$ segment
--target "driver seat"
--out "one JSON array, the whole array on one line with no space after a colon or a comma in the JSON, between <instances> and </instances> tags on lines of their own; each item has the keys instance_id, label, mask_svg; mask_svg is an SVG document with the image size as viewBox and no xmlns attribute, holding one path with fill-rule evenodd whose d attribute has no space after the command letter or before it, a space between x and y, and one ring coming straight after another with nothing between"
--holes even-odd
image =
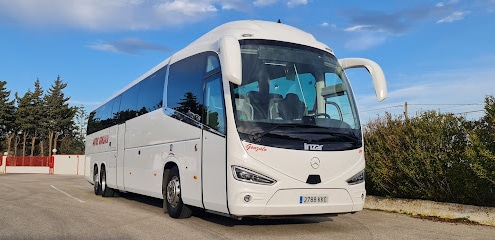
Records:
<instances>
[{"instance_id":1,"label":"driver seat","mask_svg":"<svg viewBox=\"0 0 495 240\"><path fill-rule=\"evenodd\" d=\"M279 114L282 119L287 120L293 120L302 119L303 116L305 111L305 104L301 101L300 101L298 96L296 94L292 93L288 93L284 99L279 101L278 108Z\"/></svg>"}]
</instances>

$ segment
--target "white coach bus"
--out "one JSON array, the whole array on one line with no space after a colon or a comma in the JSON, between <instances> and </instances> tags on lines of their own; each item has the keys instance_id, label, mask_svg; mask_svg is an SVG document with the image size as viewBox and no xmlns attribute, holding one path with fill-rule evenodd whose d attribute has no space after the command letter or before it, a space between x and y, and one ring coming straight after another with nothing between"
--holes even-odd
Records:
<instances>
[{"instance_id":1,"label":"white coach bus","mask_svg":"<svg viewBox=\"0 0 495 240\"><path fill-rule=\"evenodd\" d=\"M87 180L94 184L94 193L107 197L119 192L131 192L163 199L164 211L174 218L187 218L195 208L239 219L245 216L256 217L350 213L362 210L366 193L364 181L365 160L362 131L352 90L344 69L364 67L371 73L378 101L384 100L387 93L385 77L379 65L370 60L359 58L337 59L331 49L306 32L281 23L248 20L231 22L217 27L158 65L123 89L89 114L86 147Z\"/></svg>"}]
</instances>

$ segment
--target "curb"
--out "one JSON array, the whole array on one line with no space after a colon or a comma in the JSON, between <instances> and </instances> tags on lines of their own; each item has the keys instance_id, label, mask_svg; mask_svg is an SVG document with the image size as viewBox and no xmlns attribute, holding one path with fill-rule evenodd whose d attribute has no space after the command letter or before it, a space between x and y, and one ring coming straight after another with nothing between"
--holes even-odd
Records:
<instances>
[{"instance_id":1,"label":"curb","mask_svg":"<svg viewBox=\"0 0 495 240\"><path fill-rule=\"evenodd\" d=\"M374 210L380 210L403 213L415 215L428 216L452 219L464 219L484 225L495 226L495 207L483 207L450 203L444 203L422 200L417 200L403 199L367 196L365 202L364 208Z\"/></svg>"}]
</instances>

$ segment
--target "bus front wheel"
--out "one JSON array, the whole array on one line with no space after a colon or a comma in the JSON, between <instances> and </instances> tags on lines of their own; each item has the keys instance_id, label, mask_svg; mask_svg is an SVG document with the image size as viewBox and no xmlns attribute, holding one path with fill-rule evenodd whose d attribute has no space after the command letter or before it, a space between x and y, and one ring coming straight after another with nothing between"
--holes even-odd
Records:
<instances>
[{"instance_id":1,"label":"bus front wheel","mask_svg":"<svg viewBox=\"0 0 495 240\"><path fill-rule=\"evenodd\" d=\"M166 183L166 187L163 194L164 207L166 207L169 215L173 218L189 218L192 214L192 210L188 206L183 203L181 196L181 186L179 172L177 167L172 167L169 172Z\"/></svg>"}]
</instances>

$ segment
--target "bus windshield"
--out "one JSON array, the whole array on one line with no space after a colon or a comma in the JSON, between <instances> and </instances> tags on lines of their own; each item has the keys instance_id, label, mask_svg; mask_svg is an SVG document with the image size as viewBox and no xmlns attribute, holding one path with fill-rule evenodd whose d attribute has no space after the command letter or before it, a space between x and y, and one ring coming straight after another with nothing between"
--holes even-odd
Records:
<instances>
[{"instance_id":1,"label":"bus windshield","mask_svg":"<svg viewBox=\"0 0 495 240\"><path fill-rule=\"evenodd\" d=\"M237 129L242 140L256 144L274 147L292 149L330 151L337 151L355 149L362 146L362 138L359 120L354 100L350 86L344 72L333 55L321 50L305 46L290 43L266 40L241 40L242 67L242 85L231 84L232 98Z\"/></svg>"}]
</instances>

